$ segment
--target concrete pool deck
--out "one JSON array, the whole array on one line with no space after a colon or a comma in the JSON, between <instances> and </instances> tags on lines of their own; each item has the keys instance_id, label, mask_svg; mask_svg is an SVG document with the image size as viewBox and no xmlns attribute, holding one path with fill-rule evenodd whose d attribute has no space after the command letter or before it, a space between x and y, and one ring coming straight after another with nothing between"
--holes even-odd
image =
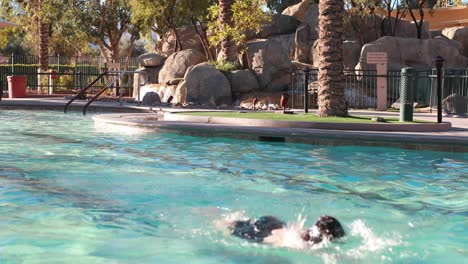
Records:
<instances>
[{"instance_id":1,"label":"concrete pool deck","mask_svg":"<svg viewBox=\"0 0 468 264\"><path fill-rule=\"evenodd\" d=\"M198 122L164 121L161 112L193 111L214 111L210 109L195 109L139 106L135 104L120 104L116 102L104 102L98 101L89 106L89 111L110 112L117 112L121 114L99 115L93 118L98 122L108 124L132 126L155 129L171 130L189 134L212 136L227 136L251 139L333 145L364 145L393 146L414 149L423 149L462 152L468 152L468 117L454 117L444 116L443 121L451 123L451 128L445 131L438 131L434 132L428 131L413 132L393 131L367 131L303 128L252 126L244 126L237 124L218 124ZM31 98L3 99L0 103L0 109L41 109L62 110L68 101L63 98L46 98ZM351 115L391 117L398 117L399 112L387 112L360 110L350 110ZM436 113L415 113L414 119L436 121ZM78 101L73 103L69 109L70 112L81 111L86 101Z\"/></svg>"}]
</instances>

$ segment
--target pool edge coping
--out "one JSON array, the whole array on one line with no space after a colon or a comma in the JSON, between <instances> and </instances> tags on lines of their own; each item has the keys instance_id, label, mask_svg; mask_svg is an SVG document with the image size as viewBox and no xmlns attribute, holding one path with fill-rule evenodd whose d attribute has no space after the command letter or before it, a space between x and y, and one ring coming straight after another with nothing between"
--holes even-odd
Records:
<instances>
[{"instance_id":1,"label":"pool edge coping","mask_svg":"<svg viewBox=\"0 0 468 264\"><path fill-rule=\"evenodd\" d=\"M326 145L361 145L384 146L394 146L399 148L444 151L455 152L468 152L468 141L466 137L431 134L422 134L407 132L359 131L306 128L296 128L249 126L243 126L228 124L205 123L181 121L162 121L166 113L138 113L130 114L105 114L93 116L94 121L114 125L132 126L137 127L156 130L164 130L175 131L179 133L202 136L224 136L245 139L278 141L304 143Z\"/></svg>"}]
</instances>

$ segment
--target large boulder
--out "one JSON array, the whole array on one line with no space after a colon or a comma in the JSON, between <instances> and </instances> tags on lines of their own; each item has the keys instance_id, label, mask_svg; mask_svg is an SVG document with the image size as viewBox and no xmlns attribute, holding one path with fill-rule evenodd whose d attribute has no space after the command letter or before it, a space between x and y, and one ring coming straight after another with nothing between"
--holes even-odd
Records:
<instances>
[{"instance_id":1,"label":"large boulder","mask_svg":"<svg viewBox=\"0 0 468 264\"><path fill-rule=\"evenodd\" d=\"M162 66L159 66L155 67L141 67L136 70L141 72L143 73L134 73L133 84L133 97L138 98L138 89L139 85L141 87L148 84L154 84L158 83L158 76ZM143 96L140 91L140 100Z\"/></svg>"},{"instance_id":2,"label":"large boulder","mask_svg":"<svg viewBox=\"0 0 468 264\"><path fill-rule=\"evenodd\" d=\"M295 43L294 60L297 61L305 63L309 63L312 61L310 51L311 51L310 46L314 43L315 39L313 39L310 33L311 32L310 27L308 24L301 24L296 31L295 38Z\"/></svg>"},{"instance_id":3,"label":"large boulder","mask_svg":"<svg viewBox=\"0 0 468 264\"><path fill-rule=\"evenodd\" d=\"M359 61L362 46L359 41L349 41L347 40L343 42L343 63L345 68L348 69L354 69L354 68Z\"/></svg>"},{"instance_id":4,"label":"large boulder","mask_svg":"<svg viewBox=\"0 0 468 264\"><path fill-rule=\"evenodd\" d=\"M139 82L140 86L147 84L150 84L159 83L159 73L162 68L162 66L158 66L156 67L141 67L136 70L137 71L142 72L140 73L134 73L134 81L133 85L134 89L134 93L135 93Z\"/></svg>"},{"instance_id":5,"label":"large boulder","mask_svg":"<svg viewBox=\"0 0 468 264\"><path fill-rule=\"evenodd\" d=\"M293 42L293 35L290 36L290 42L286 41L286 42L281 38L273 38L266 40L260 40L249 42L247 51L252 70L254 70L258 77L260 89L268 91L283 91L287 89L290 83L290 73L292 65L291 60L291 51L290 47L287 43Z\"/></svg>"},{"instance_id":6,"label":"large boulder","mask_svg":"<svg viewBox=\"0 0 468 264\"><path fill-rule=\"evenodd\" d=\"M442 32L443 35L449 39L457 41L462 45L464 50L463 54L468 57L468 27L452 27L450 28L445 28Z\"/></svg>"},{"instance_id":7,"label":"large boulder","mask_svg":"<svg viewBox=\"0 0 468 264\"><path fill-rule=\"evenodd\" d=\"M464 56L460 54L459 50L454 47L450 40L434 39L423 39L425 40L393 37L385 36L371 43L364 45L361 52L361 56L355 69L362 69L366 70L375 68L375 66L367 64L367 52L387 52L388 56L388 66L390 70L399 70L404 67L427 68L433 66L433 58L439 55L445 59L444 67L449 68L463 68L468 66L468 59Z\"/></svg>"},{"instance_id":8,"label":"large boulder","mask_svg":"<svg viewBox=\"0 0 468 264\"><path fill-rule=\"evenodd\" d=\"M316 39L318 39L318 4L311 4L306 12L302 21L303 23L299 25L296 31L295 38L295 43L294 60L305 63L311 63L312 61L311 47Z\"/></svg>"},{"instance_id":9,"label":"large boulder","mask_svg":"<svg viewBox=\"0 0 468 264\"><path fill-rule=\"evenodd\" d=\"M314 66L314 67L318 68L319 66L319 40L316 40L311 47L310 58L311 61Z\"/></svg>"},{"instance_id":10,"label":"large boulder","mask_svg":"<svg viewBox=\"0 0 468 264\"><path fill-rule=\"evenodd\" d=\"M200 39L193 26L189 26L185 27L177 28L177 32L182 45L183 49L193 49L197 50L202 53L204 52L203 44L201 43ZM174 49L176 41L176 37L172 31L166 33L162 39L158 42L156 47L156 51L166 57L174 53Z\"/></svg>"},{"instance_id":11,"label":"large boulder","mask_svg":"<svg viewBox=\"0 0 468 264\"><path fill-rule=\"evenodd\" d=\"M444 30L431 30L430 33L432 38L440 37L444 37L445 39L445 37L442 32Z\"/></svg>"},{"instance_id":12,"label":"large boulder","mask_svg":"<svg viewBox=\"0 0 468 264\"><path fill-rule=\"evenodd\" d=\"M402 23L398 23L398 25L397 30L395 35L396 37L413 38L417 37L417 30L414 22L404 21ZM423 21L421 37L423 39L429 39L432 37L431 33L429 29L429 22L425 21Z\"/></svg>"},{"instance_id":13,"label":"large boulder","mask_svg":"<svg viewBox=\"0 0 468 264\"><path fill-rule=\"evenodd\" d=\"M210 105L212 106L225 104L230 105L232 101L231 88L230 83L223 73L222 73L213 66L207 63L202 63L190 68L186 73L184 78L186 83L186 90L187 92L186 101L204 105Z\"/></svg>"},{"instance_id":14,"label":"large boulder","mask_svg":"<svg viewBox=\"0 0 468 264\"><path fill-rule=\"evenodd\" d=\"M375 16L367 15L369 16L352 15L345 21L344 26L344 38L347 40L358 40L363 44L372 42L376 40L382 36L382 32L381 28L382 24L382 18L379 16Z\"/></svg>"},{"instance_id":15,"label":"large boulder","mask_svg":"<svg viewBox=\"0 0 468 264\"><path fill-rule=\"evenodd\" d=\"M388 19L377 15L373 16L369 15L364 17L357 15L355 16L351 16L346 22L344 26L345 40L357 40L364 44L372 42L386 35L390 36L394 30L395 34L395 37L410 38L417 38L417 32L416 27L413 22L405 20L399 20L396 24L396 29L394 29L395 25L395 18L390 18L390 24ZM431 39L431 34L429 30L429 23L423 21L421 39Z\"/></svg>"},{"instance_id":16,"label":"large boulder","mask_svg":"<svg viewBox=\"0 0 468 264\"><path fill-rule=\"evenodd\" d=\"M186 49L188 50L183 50L175 53L169 56L166 61L163 67L159 73L159 83L164 84L169 81L176 78L182 78L185 74L186 71L190 66L198 64L202 62L206 61L205 55L199 51L194 49Z\"/></svg>"},{"instance_id":17,"label":"large boulder","mask_svg":"<svg viewBox=\"0 0 468 264\"><path fill-rule=\"evenodd\" d=\"M313 3L315 4L311 4L309 8L305 14L303 21L303 24L305 24L309 25L309 34L310 32L309 38L312 39L318 39L318 25L319 21L318 19L319 15L319 11L318 4Z\"/></svg>"},{"instance_id":18,"label":"large boulder","mask_svg":"<svg viewBox=\"0 0 468 264\"><path fill-rule=\"evenodd\" d=\"M233 71L230 76L231 82L232 93L235 94L239 93L240 94L244 93L248 93L252 91L258 90L258 83L257 78L255 74L252 70L236 70L238 71Z\"/></svg>"},{"instance_id":19,"label":"large boulder","mask_svg":"<svg viewBox=\"0 0 468 264\"><path fill-rule=\"evenodd\" d=\"M361 51L361 47L362 47L359 41L351 41L347 40L343 42L343 64L346 69L354 69L356 65L359 61ZM313 63L314 67L318 68L319 66L319 59L318 40L316 40L312 46L311 55L311 59Z\"/></svg>"},{"instance_id":20,"label":"large boulder","mask_svg":"<svg viewBox=\"0 0 468 264\"><path fill-rule=\"evenodd\" d=\"M433 39L435 39L443 41L445 41L447 45L458 50L460 54L463 54L465 50L462 44L458 41L454 41L449 39L444 36L438 36Z\"/></svg>"},{"instance_id":21,"label":"large boulder","mask_svg":"<svg viewBox=\"0 0 468 264\"><path fill-rule=\"evenodd\" d=\"M148 96L154 97L153 93L157 94L159 98L159 103L163 102L163 103L167 102L171 95L173 98L171 102L175 104L180 103L185 103L186 91L183 86L182 81L178 86L173 85L151 84L149 84L142 86L140 91L141 97L139 98L144 98L147 94L151 94ZM135 95L135 100L139 100L138 99Z\"/></svg>"},{"instance_id":22,"label":"large boulder","mask_svg":"<svg viewBox=\"0 0 468 264\"><path fill-rule=\"evenodd\" d=\"M174 100L172 100L176 103L184 103L186 102L187 90L187 85L185 80L184 80L178 84L176 88L176 90L173 96L174 98Z\"/></svg>"},{"instance_id":23,"label":"large boulder","mask_svg":"<svg viewBox=\"0 0 468 264\"><path fill-rule=\"evenodd\" d=\"M442 102L442 107L444 112L452 114L467 114L468 112L468 96L464 96L459 94L451 94L445 98Z\"/></svg>"},{"instance_id":24,"label":"large boulder","mask_svg":"<svg viewBox=\"0 0 468 264\"><path fill-rule=\"evenodd\" d=\"M283 50L287 52L289 60L294 60L295 46L295 34L290 34L286 35L281 35L268 38L268 42L275 42L280 44L281 45Z\"/></svg>"},{"instance_id":25,"label":"large boulder","mask_svg":"<svg viewBox=\"0 0 468 264\"><path fill-rule=\"evenodd\" d=\"M271 23L262 27L262 29L257 33L257 37L262 38L267 38L271 36L274 36L294 33L300 23L300 21L291 16L276 14L272 16Z\"/></svg>"},{"instance_id":26,"label":"large boulder","mask_svg":"<svg viewBox=\"0 0 468 264\"><path fill-rule=\"evenodd\" d=\"M283 10L282 14L285 15L291 16L300 21L303 22L304 20L305 15L311 5L310 0L303 0L299 3L288 7L284 10Z\"/></svg>"},{"instance_id":27,"label":"large boulder","mask_svg":"<svg viewBox=\"0 0 468 264\"><path fill-rule=\"evenodd\" d=\"M165 58L162 56L156 53L147 53L140 55L138 59L139 59L139 65L142 67L152 67L161 66L164 62Z\"/></svg>"},{"instance_id":28,"label":"large boulder","mask_svg":"<svg viewBox=\"0 0 468 264\"><path fill-rule=\"evenodd\" d=\"M152 92L148 92L143 96L142 103L143 105L148 106L158 105L162 102L161 101L159 94L156 93L151 91Z\"/></svg>"}]
</instances>

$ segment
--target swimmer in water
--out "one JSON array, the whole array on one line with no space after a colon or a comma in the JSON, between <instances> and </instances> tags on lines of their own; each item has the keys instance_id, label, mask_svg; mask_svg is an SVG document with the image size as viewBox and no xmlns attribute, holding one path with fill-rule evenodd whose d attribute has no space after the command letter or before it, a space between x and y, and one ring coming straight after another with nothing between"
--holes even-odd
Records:
<instances>
[{"instance_id":1,"label":"swimmer in water","mask_svg":"<svg viewBox=\"0 0 468 264\"><path fill-rule=\"evenodd\" d=\"M283 222L272 216L263 216L255 220L250 219L234 221L229 228L231 234L248 240L254 242L262 242L272 244L281 244L282 236L286 231L286 224ZM345 233L339 221L335 217L324 215L319 218L311 228L303 230L301 230L299 235L302 240L310 245L318 244L324 240L332 241L344 236Z\"/></svg>"}]
</instances>

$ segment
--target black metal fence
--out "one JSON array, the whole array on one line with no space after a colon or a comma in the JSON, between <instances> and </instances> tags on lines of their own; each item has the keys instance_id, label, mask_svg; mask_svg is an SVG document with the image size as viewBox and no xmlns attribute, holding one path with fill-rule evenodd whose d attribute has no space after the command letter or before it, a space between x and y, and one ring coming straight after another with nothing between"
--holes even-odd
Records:
<instances>
[{"instance_id":1,"label":"black metal fence","mask_svg":"<svg viewBox=\"0 0 468 264\"><path fill-rule=\"evenodd\" d=\"M400 97L400 71L393 71L389 70L386 75L377 75L376 70L345 70L345 97L349 108L354 109L372 109L377 108L377 78L382 77L386 79L387 85L387 107L391 107ZM445 112L449 113L468 114L468 69L446 69L444 72L444 78L442 96L446 103ZM416 95L415 100L419 106L436 107L436 88L437 84L436 75L436 69L430 70L417 71L416 82ZM304 108L304 102L305 74L303 70L296 70L292 72L291 81L292 81L290 90L292 108ZM313 109L317 108L317 100L318 84L317 79L318 73L318 69L311 69L309 75L308 87L309 95L309 106ZM451 103L454 99L456 103Z\"/></svg>"},{"instance_id":2,"label":"black metal fence","mask_svg":"<svg viewBox=\"0 0 468 264\"><path fill-rule=\"evenodd\" d=\"M442 106L443 112L450 114L463 115L468 115L468 69L448 69L443 72L442 87ZM432 111L437 108L437 77L435 69L431 75L427 76L431 79L430 100L429 104L431 112Z\"/></svg>"},{"instance_id":3,"label":"black metal fence","mask_svg":"<svg viewBox=\"0 0 468 264\"><path fill-rule=\"evenodd\" d=\"M28 93L47 94L51 89L55 94L66 93L75 93L80 89L87 86L89 83L111 67L119 64L119 69L114 70L123 70L128 65L127 70L134 70L138 68L138 57L126 58L122 57L118 64L109 66L104 58L100 57L90 57L86 56L80 57L49 56L49 72L38 73L39 65L39 58L35 56L12 55L7 57L0 56L0 87L6 93L8 85L7 76L26 76L27 80L27 89ZM121 84L120 87L129 90L133 87L131 79L130 81ZM102 87L106 80L104 79L97 83L94 88ZM91 94L95 89L90 90Z\"/></svg>"}]
</instances>

